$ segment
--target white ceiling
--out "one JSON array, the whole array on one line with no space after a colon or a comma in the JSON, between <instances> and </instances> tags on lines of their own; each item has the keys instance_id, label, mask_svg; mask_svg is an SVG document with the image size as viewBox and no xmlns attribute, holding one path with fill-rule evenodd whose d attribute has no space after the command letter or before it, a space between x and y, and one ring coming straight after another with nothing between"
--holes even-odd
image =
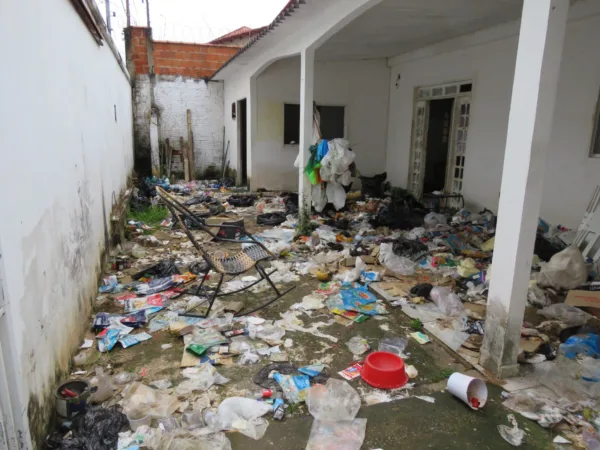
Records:
<instances>
[{"instance_id":1,"label":"white ceiling","mask_svg":"<svg viewBox=\"0 0 600 450\"><path fill-rule=\"evenodd\" d=\"M317 58L321 60L364 59L392 57L449 39L518 19L521 13L523 0L385 0L346 26L320 47L317 52Z\"/></svg>"}]
</instances>

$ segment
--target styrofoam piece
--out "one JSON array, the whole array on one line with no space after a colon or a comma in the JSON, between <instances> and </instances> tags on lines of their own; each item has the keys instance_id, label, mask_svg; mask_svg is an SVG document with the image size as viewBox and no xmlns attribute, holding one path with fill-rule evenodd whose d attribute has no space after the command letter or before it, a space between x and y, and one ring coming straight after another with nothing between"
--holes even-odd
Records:
<instances>
[{"instance_id":1,"label":"styrofoam piece","mask_svg":"<svg viewBox=\"0 0 600 450\"><path fill-rule=\"evenodd\" d=\"M450 393L458 398L468 405L471 409L476 410L480 409L484 407L488 397L487 387L484 381L480 379L456 372L448 378L447 389ZM473 403L473 399L477 399L478 403L477 408Z\"/></svg>"}]
</instances>

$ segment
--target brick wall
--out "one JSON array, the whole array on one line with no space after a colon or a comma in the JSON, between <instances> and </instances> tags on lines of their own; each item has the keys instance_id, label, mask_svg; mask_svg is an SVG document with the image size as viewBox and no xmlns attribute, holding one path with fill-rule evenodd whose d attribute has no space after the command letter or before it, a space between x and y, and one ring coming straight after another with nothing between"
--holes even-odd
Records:
<instances>
[{"instance_id":1,"label":"brick wall","mask_svg":"<svg viewBox=\"0 0 600 450\"><path fill-rule=\"evenodd\" d=\"M179 75L184 77L203 78L209 77L215 72L239 50L239 48L231 46L153 41L152 52L154 67L154 73L161 75ZM134 65L135 75L149 74L147 38L150 34L150 29L142 27L132 27L130 42L128 46L128 60Z\"/></svg>"}]
</instances>

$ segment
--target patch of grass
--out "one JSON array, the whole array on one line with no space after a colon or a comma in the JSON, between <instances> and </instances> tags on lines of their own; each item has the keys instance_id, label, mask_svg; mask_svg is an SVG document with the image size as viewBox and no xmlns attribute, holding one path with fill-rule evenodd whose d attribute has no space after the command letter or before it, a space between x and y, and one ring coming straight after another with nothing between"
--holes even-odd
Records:
<instances>
[{"instance_id":1,"label":"patch of grass","mask_svg":"<svg viewBox=\"0 0 600 450\"><path fill-rule=\"evenodd\" d=\"M421 331L423 328L423 324L421 320L419 319L413 319L410 321L410 325L413 330L417 331Z\"/></svg>"},{"instance_id":2,"label":"patch of grass","mask_svg":"<svg viewBox=\"0 0 600 450\"><path fill-rule=\"evenodd\" d=\"M169 213L168 209L162 206L152 206L145 209L136 211L130 211L128 214L127 219L145 223L146 225L151 226L158 225L167 217Z\"/></svg>"},{"instance_id":3,"label":"patch of grass","mask_svg":"<svg viewBox=\"0 0 600 450\"><path fill-rule=\"evenodd\" d=\"M443 368L436 374L430 377L431 382L435 383L436 382L441 381L450 377L454 372L452 369L447 368Z\"/></svg>"}]
</instances>

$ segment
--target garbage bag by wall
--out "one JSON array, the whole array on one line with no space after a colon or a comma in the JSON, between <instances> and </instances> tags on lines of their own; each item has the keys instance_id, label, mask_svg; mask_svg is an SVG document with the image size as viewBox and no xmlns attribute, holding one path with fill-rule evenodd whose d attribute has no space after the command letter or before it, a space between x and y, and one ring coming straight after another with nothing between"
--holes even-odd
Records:
<instances>
[{"instance_id":1,"label":"garbage bag by wall","mask_svg":"<svg viewBox=\"0 0 600 450\"><path fill-rule=\"evenodd\" d=\"M575 246L570 246L553 256L547 264L543 266L538 277L538 285L541 287L550 287L560 290L569 290L574 289L582 285L587 279L588 274L584 259L579 249Z\"/></svg>"}]
</instances>

